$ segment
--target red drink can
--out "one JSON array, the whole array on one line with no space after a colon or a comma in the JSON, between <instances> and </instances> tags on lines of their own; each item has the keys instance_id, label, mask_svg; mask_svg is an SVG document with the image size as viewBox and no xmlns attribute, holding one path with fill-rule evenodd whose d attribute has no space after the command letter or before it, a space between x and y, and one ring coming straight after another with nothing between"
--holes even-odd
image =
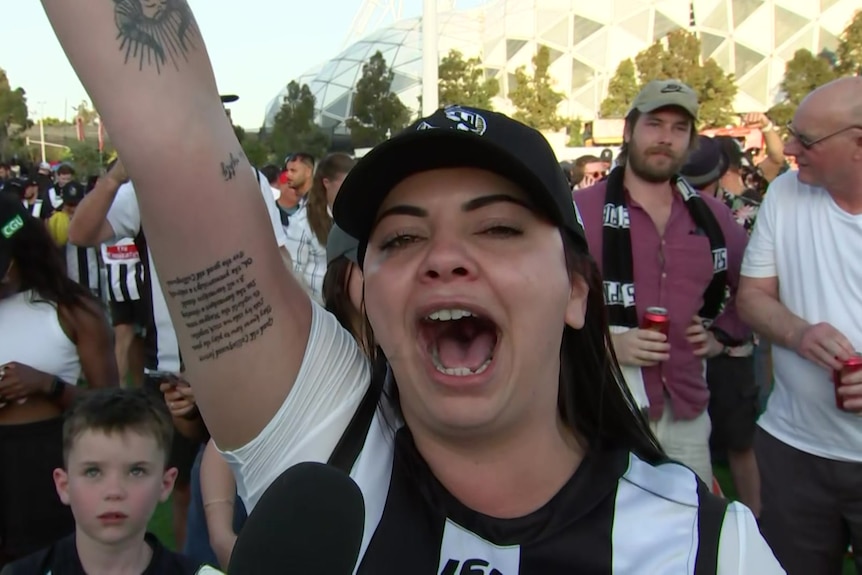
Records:
<instances>
[{"instance_id":1,"label":"red drink can","mask_svg":"<svg viewBox=\"0 0 862 575\"><path fill-rule=\"evenodd\" d=\"M842 396L838 394L838 389L842 384L841 382L844 376L862 370L862 354L856 353L848 359L844 361L844 364L842 368L833 372L833 381L835 389L835 393L836 407L842 410L846 410L844 403L846 397Z\"/></svg>"},{"instance_id":2,"label":"red drink can","mask_svg":"<svg viewBox=\"0 0 862 575\"><path fill-rule=\"evenodd\" d=\"M641 329L647 330L656 331L668 336L669 328L669 322L667 309L660 307L648 307L645 313Z\"/></svg>"}]
</instances>

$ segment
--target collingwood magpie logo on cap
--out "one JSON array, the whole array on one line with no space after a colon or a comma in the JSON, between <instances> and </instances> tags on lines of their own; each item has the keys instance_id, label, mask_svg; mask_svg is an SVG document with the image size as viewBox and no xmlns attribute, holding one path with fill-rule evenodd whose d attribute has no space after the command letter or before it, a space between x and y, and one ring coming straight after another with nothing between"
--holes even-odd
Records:
<instances>
[{"instance_id":1,"label":"collingwood magpie logo on cap","mask_svg":"<svg viewBox=\"0 0 862 575\"><path fill-rule=\"evenodd\" d=\"M483 135L487 129L487 123L484 117L474 111L458 106L450 106L443 110L446 119L451 123L447 125L434 125L428 121L439 117L439 112L435 114L427 120L423 121L417 126L417 130L421 130L441 128L446 128L472 132L478 135Z\"/></svg>"}]
</instances>

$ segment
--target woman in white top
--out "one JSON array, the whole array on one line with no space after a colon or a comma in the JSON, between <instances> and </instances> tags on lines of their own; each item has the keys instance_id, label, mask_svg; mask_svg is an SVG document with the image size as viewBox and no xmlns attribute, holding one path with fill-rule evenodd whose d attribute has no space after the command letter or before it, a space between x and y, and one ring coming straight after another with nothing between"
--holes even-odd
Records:
<instances>
[{"instance_id":1,"label":"woman in white top","mask_svg":"<svg viewBox=\"0 0 862 575\"><path fill-rule=\"evenodd\" d=\"M67 277L64 263L44 226L15 199L3 196L0 200L0 322L0 487L0 563L32 553L71 531L74 526L70 512L60 501L54 488L52 471L62 465L62 415L79 390L76 386L82 374L91 389L118 385L117 369L112 351L112 335L104 312L99 303L86 289Z\"/></svg>"},{"instance_id":2,"label":"woman in white top","mask_svg":"<svg viewBox=\"0 0 862 575\"><path fill-rule=\"evenodd\" d=\"M364 273L364 311L372 331L375 360L371 362L333 316L314 303L283 267L264 230L265 213L248 200L258 192L249 179L225 179L219 166L241 149L223 113L206 51L196 26L182 28L184 54L159 74L153 66L116 55L116 13L107 3L42 1L63 46L104 119L139 188L143 220L159 229L150 245L166 290L191 384L208 429L236 474L238 489L249 510L281 472L302 461L338 461L362 490L366 510L357 573L383 575L408 572L419 574L498 573L507 575L715 573L773 575L782 571L758 532L752 513L738 504L723 505L685 466L667 461L626 387L611 349L600 276L586 244L567 185L550 145L539 132L494 112L451 107L418 121L362 158L345 180L335 204L335 222L359 241L358 258ZM220 319L198 320L207 305L187 296L203 289L241 304L244 335L225 338ZM167 3L160 22L191 15L187 2ZM347 430L360 449L349 458L337 450ZM214 197L206 220L194 217L202 201ZM153 164L173 175L168 181L152 172ZM185 155L163 144L181 140ZM362 425L353 425L356 414L369 415Z\"/></svg>"}]
</instances>

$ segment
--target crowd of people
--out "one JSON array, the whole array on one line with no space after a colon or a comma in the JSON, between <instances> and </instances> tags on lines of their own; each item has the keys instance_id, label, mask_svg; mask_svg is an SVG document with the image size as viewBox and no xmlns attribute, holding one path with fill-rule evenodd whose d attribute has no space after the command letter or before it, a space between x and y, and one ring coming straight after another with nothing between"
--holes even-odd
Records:
<instances>
[{"instance_id":1,"label":"crowd of people","mask_svg":"<svg viewBox=\"0 0 862 575\"><path fill-rule=\"evenodd\" d=\"M298 150L278 165L252 167L240 151L202 49L186 38L186 61L157 75L105 55L106 41L93 31L115 27L114 14L91 3L78 9L46 0L46 10L73 65L105 116L120 155L100 177L79 183L72 166L0 167L0 453L0 564L2 575L228 572L237 539L267 489L283 472L305 461L325 462L349 475L362 492L366 508L355 573L461 573L840 574L850 544L862 549L862 515L857 494L862 472L862 370L852 369L862 345L862 268L853 248L862 236L862 78L840 79L812 92L799 107L785 140L762 113L744 119L764 132L765 150L748 155L735 139L698 135L698 94L677 79L649 82L631 104L622 150L561 165L542 134L500 113L452 105L418 121L358 159L339 152L319 158ZM158 503L170 500L177 551L169 551L146 527ZM713 462L727 460L739 502L725 500L713 476ZM185 157L158 143L175 140L183 132ZM162 22L163 12L139 15Z\"/></svg>"}]
</instances>

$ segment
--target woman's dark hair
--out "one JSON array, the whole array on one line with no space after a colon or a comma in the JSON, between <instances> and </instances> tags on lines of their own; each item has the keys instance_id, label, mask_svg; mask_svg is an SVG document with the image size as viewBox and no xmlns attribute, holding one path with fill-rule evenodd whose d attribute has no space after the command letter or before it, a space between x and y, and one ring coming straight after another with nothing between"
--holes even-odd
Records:
<instances>
[{"instance_id":1,"label":"woman's dark hair","mask_svg":"<svg viewBox=\"0 0 862 575\"><path fill-rule=\"evenodd\" d=\"M308 193L307 212L309 227L321 245L326 245L329 233L332 226L332 217L329 215L326 190L323 184L323 179L334 180L340 174L347 174L356 162L349 155L341 153L332 153L323 158L318 164L315 170L311 187Z\"/></svg>"},{"instance_id":2,"label":"woman's dark hair","mask_svg":"<svg viewBox=\"0 0 862 575\"><path fill-rule=\"evenodd\" d=\"M351 333L362 347L367 330L364 326L364 319L362 313L354 307L349 295L348 288L349 277L353 263L346 257L340 256L328 264L322 285L322 292L325 308L334 315L341 325Z\"/></svg>"},{"instance_id":3,"label":"woman's dark hair","mask_svg":"<svg viewBox=\"0 0 862 575\"><path fill-rule=\"evenodd\" d=\"M65 262L60 252L43 223L28 214L22 214L25 223L21 228L9 241L9 250L20 280L20 291L33 290L40 299L71 308L93 309L93 303L99 306L100 302L84 287L68 277ZM0 194L0 202L15 201Z\"/></svg>"},{"instance_id":4,"label":"woman's dark hair","mask_svg":"<svg viewBox=\"0 0 862 575\"><path fill-rule=\"evenodd\" d=\"M570 429L584 437L591 448L628 449L647 462L656 463L667 458L651 430L647 419L638 407L624 379L613 349L606 306L604 301L603 280L595 259L581 249L567 232L561 232L567 268L572 281L579 276L583 278L589 289L584 327L578 330L565 325L560 350L560 372L558 398L558 409L562 420ZM370 349L375 350L374 365L384 364L378 360L384 351L375 345L369 319L364 314L366 338ZM400 408L397 384L384 388L383 397L399 412ZM380 378L385 373L385 369L377 369L375 373Z\"/></svg>"},{"instance_id":5,"label":"woman's dark hair","mask_svg":"<svg viewBox=\"0 0 862 575\"><path fill-rule=\"evenodd\" d=\"M630 136L633 132L636 125L642 114L639 110L633 108L625 118L624 133ZM629 150L629 144L624 140L622 144L616 160L618 166L625 166L627 162ZM690 136L689 151L693 151L697 146L699 134L697 128L696 123L693 119L690 126Z\"/></svg>"}]
</instances>

